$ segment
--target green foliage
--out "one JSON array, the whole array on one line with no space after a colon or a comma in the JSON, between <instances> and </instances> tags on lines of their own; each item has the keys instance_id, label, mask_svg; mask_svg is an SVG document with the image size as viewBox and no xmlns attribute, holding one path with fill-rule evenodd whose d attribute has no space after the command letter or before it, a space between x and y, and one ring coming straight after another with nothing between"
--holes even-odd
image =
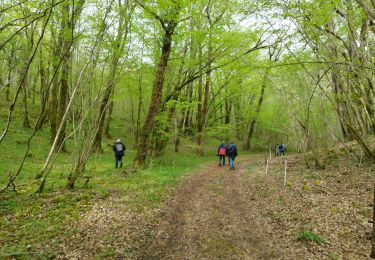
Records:
<instances>
[{"instance_id":1,"label":"green foliage","mask_svg":"<svg viewBox=\"0 0 375 260\"><path fill-rule=\"evenodd\" d=\"M296 238L300 241L312 241L318 243L316 244L321 244L326 242L326 240L320 236L316 234L311 231L307 230L302 230L298 236L298 238Z\"/></svg>"}]
</instances>

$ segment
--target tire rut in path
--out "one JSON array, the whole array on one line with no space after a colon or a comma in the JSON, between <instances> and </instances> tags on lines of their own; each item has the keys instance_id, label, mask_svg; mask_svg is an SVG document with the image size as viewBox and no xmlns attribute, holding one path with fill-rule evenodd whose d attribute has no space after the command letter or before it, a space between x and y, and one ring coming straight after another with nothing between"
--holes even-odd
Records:
<instances>
[{"instance_id":1,"label":"tire rut in path","mask_svg":"<svg viewBox=\"0 0 375 260\"><path fill-rule=\"evenodd\" d=\"M238 159L236 171L230 171L228 166L222 167L212 164L202 167L199 173L190 177L173 198L168 201L160 218L158 230L154 242L144 258L149 259L166 259L231 258L264 259L276 258L276 254L268 245L263 234L267 233L262 230L267 225L258 225L262 218L255 210L249 197L249 191L244 182L242 175L246 173L246 167L260 159L259 157Z\"/></svg>"}]
</instances>

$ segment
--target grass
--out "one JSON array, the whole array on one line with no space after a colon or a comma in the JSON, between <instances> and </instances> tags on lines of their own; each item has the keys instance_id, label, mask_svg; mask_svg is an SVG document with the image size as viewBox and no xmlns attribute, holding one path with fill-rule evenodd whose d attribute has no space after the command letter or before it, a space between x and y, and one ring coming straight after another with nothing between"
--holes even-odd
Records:
<instances>
[{"instance_id":1,"label":"grass","mask_svg":"<svg viewBox=\"0 0 375 260\"><path fill-rule=\"evenodd\" d=\"M312 241L318 243L316 244L321 244L326 243L326 240L320 236L311 231L307 230L302 230L299 235L298 238L299 241Z\"/></svg>"},{"instance_id":2,"label":"grass","mask_svg":"<svg viewBox=\"0 0 375 260\"><path fill-rule=\"evenodd\" d=\"M14 257L18 259L41 258L48 258L60 253L55 250L66 238L70 238L74 233L74 225L79 219L81 214L89 210L96 202L104 200L111 196L117 196L131 208L141 212L160 207L170 193L180 182L183 176L192 171L201 164L210 160L216 160L215 154L211 157L196 157L190 148L182 147L182 153L175 153L169 150L161 160L153 163L152 167L126 177L121 171L114 170L114 158L112 150L104 144L113 141L106 139L103 143L104 153L91 155L86 167L87 175L91 176L89 187L84 187L85 179L78 179L75 190L67 190L65 187L72 162L74 158L72 141L67 141L67 148L70 152L59 155L52 171L47 180L44 194L35 194L40 182L35 180L35 176L41 169L49 151L50 146L48 129L46 127L42 132L38 132L32 142L30 153L26 160L25 166L16 181L16 192L10 192L0 193L0 258ZM14 119L9 132L0 147L0 189L9 181L9 174L14 174L25 151L27 137L31 135L32 131L18 126L22 125L22 111L19 109L15 111ZM117 118L113 123L111 131L114 136L123 138L128 147L124 161L124 169L130 165L135 155L135 151L131 146L130 136L123 136L124 121ZM4 127L7 109L4 105L0 105L0 130ZM30 118L35 118L32 112L37 113L37 107L31 107Z\"/></svg>"}]
</instances>

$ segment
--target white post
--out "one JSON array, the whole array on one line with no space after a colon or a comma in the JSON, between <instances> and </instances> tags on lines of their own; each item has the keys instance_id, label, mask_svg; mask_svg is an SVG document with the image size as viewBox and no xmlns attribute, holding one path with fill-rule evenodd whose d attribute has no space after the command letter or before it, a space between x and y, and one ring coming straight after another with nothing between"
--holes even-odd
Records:
<instances>
[{"instance_id":1,"label":"white post","mask_svg":"<svg viewBox=\"0 0 375 260\"><path fill-rule=\"evenodd\" d=\"M268 174L269 162L269 160L267 160L266 163L266 176Z\"/></svg>"},{"instance_id":2,"label":"white post","mask_svg":"<svg viewBox=\"0 0 375 260\"><path fill-rule=\"evenodd\" d=\"M284 176L284 188L286 186L287 174L287 160L285 160Z\"/></svg>"}]
</instances>

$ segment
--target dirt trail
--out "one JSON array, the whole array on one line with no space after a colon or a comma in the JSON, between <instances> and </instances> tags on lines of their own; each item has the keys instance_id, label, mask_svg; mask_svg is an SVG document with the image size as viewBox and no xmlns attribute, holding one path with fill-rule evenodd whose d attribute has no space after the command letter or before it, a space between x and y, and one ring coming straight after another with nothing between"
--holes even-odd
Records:
<instances>
[{"instance_id":1,"label":"dirt trail","mask_svg":"<svg viewBox=\"0 0 375 260\"><path fill-rule=\"evenodd\" d=\"M155 239L150 249L143 258L150 259L213 259L234 258L259 259L282 258L280 252L276 252L273 246L268 243L266 234L272 233L265 219L254 207L255 198L247 185L244 175L249 172L247 168L258 161L262 160L261 157L239 158L236 164L236 171L230 171L228 167L220 167L215 164L209 164L202 168L198 174L191 176L172 199L168 201L163 212Z\"/></svg>"}]
</instances>

